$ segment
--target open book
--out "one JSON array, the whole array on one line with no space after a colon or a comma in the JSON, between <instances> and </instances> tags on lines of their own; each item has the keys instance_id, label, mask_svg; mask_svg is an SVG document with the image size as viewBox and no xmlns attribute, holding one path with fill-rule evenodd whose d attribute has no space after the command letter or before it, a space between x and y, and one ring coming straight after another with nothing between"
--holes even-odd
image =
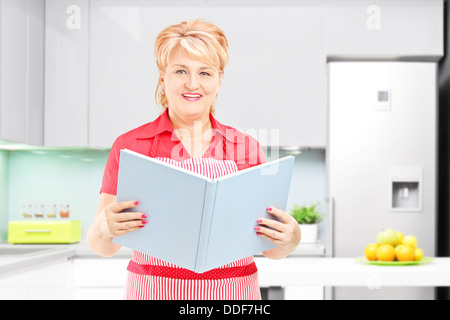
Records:
<instances>
[{"instance_id":1,"label":"open book","mask_svg":"<svg viewBox=\"0 0 450 320\"><path fill-rule=\"evenodd\" d=\"M237 260L276 247L273 243L257 235L254 229L258 217L275 218L265 210L269 205L285 210L294 162L294 157L290 156L232 173L213 180L185 169L125 149L121 150L118 179L117 201L139 200L139 205L129 211L138 211L147 214L149 223L143 228L114 238L114 242L125 247L144 253L198 273L207 271Z\"/></svg>"}]
</instances>

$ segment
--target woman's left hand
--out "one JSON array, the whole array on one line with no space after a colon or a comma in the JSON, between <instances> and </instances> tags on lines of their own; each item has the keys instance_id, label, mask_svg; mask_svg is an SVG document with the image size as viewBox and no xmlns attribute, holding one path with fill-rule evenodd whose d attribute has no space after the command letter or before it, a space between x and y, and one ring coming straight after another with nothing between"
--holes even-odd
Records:
<instances>
[{"instance_id":1,"label":"woman's left hand","mask_svg":"<svg viewBox=\"0 0 450 320\"><path fill-rule=\"evenodd\" d=\"M268 207L267 211L279 219L280 221L272 219L262 218L257 220L258 225L255 229L258 235L267 239L278 246L262 253L267 257L273 259L282 259L296 249L301 239L301 233L297 221L292 216L280 209L273 207Z\"/></svg>"}]
</instances>

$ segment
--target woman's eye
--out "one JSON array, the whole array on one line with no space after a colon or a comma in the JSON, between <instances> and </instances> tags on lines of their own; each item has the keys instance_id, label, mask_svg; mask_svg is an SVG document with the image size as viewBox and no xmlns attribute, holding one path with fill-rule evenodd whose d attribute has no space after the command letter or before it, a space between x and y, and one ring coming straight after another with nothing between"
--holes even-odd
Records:
<instances>
[{"instance_id":1,"label":"woman's eye","mask_svg":"<svg viewBox=\"0 0 450 320\"><path fill-rule=\"evenodd\" d=\"M184 70L177 70L176 73L179 74L186 74L186 71Z\"/></svg>"},{"instance_id":2,"label":"woman's eye","mask_svg":"<svg viewBox=\"0 0 450 320\"><path fill-rule=\"evenodd\" d=\"M200 75L205 76L210 76L210 74L206 72L201 72Z\"/></svg>"}]
</instances>

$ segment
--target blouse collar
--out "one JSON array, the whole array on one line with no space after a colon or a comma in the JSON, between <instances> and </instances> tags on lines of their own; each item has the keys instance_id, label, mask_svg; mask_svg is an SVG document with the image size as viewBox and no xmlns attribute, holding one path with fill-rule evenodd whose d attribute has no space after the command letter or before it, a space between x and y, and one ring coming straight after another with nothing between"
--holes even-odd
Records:
<instances>
[{"instance_id":1,"label":"blouse collar","mask_svg":"<svg viewBox=\"0 0 450 320\"><path fill-rule=\"evenodd\" d=\"M168 115L168 111L167 107L160 116L152 122L149 123L143 126L142 130L137 136L138 139L148 139L153 137L164 132L172 133L174 130L170 122ZM239 139L238 138L236 142L235 136L240 132L232 128L224 125L219 122L215 119L211 113L209 115L212 127L215 133L219 133L228 140L234 143L244 143L243 139Z\"/></svg>"}]
</instances>

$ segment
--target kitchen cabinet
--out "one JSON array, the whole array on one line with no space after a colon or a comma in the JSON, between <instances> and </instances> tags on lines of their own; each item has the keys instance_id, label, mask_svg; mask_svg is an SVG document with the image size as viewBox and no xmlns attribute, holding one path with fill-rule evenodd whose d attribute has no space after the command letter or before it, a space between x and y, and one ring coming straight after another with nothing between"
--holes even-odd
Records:
<instances>
[{"instance_id":1,"label":"kitchen cabinet","mask_svg":"<svg viewBox=\"0 0 450 320\"><path fill-rule=\"evenodd\" d=\"M78 300L124 300L125 286L127 274L127 267L130 259L120 258L111 258L107 259L93 258L78 258L74 259L73 288L73 299Z\"/></svg>"},{"instance_id":2,"label":"kitchen cabinet","mask_svg":"<svg viewBox=\"0 0 450 320\"><path fill-rule=\"evenodd\" d=\"M73 268L73 260L61 259L51 260L45 264L37 266L31 266L15 274L5 277L0 278L0 300L70 300L73 296L72 288Z\"/></svg>"},{"instance_id":3,"label":"kitchen cabinet","mask_svg":"<svg viewBox=\"0 0 450 320\"><path fill-rule=\"evenodd\" d=\"M223 29L229 40L230 50L229 64L226 68L218 100L217 118L230 125L256 137L263 146L296 146L325 148L326 143L327 78L326 73L325 14L325 1L264 1L264 5L258 5L252 1L233 2L225 1L211 1L207 17Z\"/></svg>"},{"instance_id":4,"label":"kitchen cabinet","mask_svg":"<svg viewBox=\"0 0 450 320\"><path fill-rule=\"evenodd\" d=\"M375 6L359 1L264 1L263 5L254 1L199 1L186 7L174 6L172 1L154 1L96 0L91 2L89 113L89 146L109 147L118 135L154 119L160 112L154 101L154 90L159 76L152 58L154 39L160 30L170 24L186 19L201 17L218 25L228 36L230 47L230 58L217 102L217 119L256 137L263 146L290 146L325 147L327 143L327 83L326 60L336 58L373 58L439 59L443 54L443 32L442 1L416 1L407 5L398 2L382 2Z\"/></svg>"},{"instance_id":5,"label":"kitchen cabinet","mask_svg":"<svg viewBox=\"0 0 450 320\"><path fill-rule=\"evenodd\" d=\"M89 34L89 0L46 0L45 5L45 129L45 146L57 146L86 147L88 143L88 108Z\"/></svg>"},{"instance_id":6,"label":"kitchen cabinet","mask_svg":"<svg viewBox=\"0 0 450 320\"><path fill-rule=\"evenodd\" d=\"M443 55L443 30L443 0L422 0L404 1L380 0L375 2L367 0L337 0L327 2L326 29L327 54L330 59L361 59L418 60L427 60L438 61Z\"/></svg>"},{"instance_id":7,"label":"kitchen cabinet","mask_svg":"<svg viewBox=\"0 0 450 320\"><path fill-rule=\"evenodd\" d=\"M0 53L1 78L0 109L0 139L49 146L90 147L110 147L117 136L156 118L161 111L153 97L159 74L153 59L153 45L156 36L164 27L187 19L202 18L218 25L228 36L230 47L230 56L217 103L217 119L256 137L263 146L295 146L325 148L327 144L327 60L344 59L439 60L443 53L443 0L413 0L406 4L402 1L382 0L375 4L365 0L288 0L242 1L200 0L186 4L173 0L3 0L1 4Z\"/></svg>"},{"instance_id":8,"label":"kitchen cabinet","mask_svg":"<svg viewBox=\"0 0 450 320\"><path fill-rule=\"evenodd\" d=\"M2 0L0 4L0 127L0 140L4 140L39 145L43 145L43 114L44 110L43 87L44 69L44 50L43 46L44 36L44 0Z\"/></svg>"}]
</instances>

